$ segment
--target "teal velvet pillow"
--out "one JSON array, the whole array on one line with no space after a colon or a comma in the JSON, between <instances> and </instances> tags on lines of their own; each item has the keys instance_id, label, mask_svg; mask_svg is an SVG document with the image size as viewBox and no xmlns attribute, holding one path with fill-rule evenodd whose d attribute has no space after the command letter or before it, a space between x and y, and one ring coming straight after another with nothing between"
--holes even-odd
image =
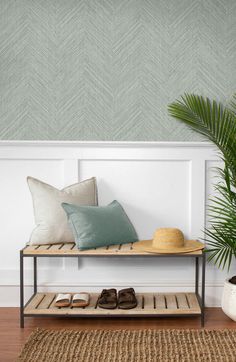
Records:
<instances>
[{"instance_id":1,"label":"teal velvet pillow","mask_svg":"<svg viewBox=\"0 0 236 362\"><path fill-rule=\"evenodd\" d=\"M132 224L121 205L115 200L107 206L79 206L66 203L62 203L63 208L67 214L68 219L74 235L76 244L79 249L83 250L116 244L121 244L138 241L137 234Z\"/></svg>"}]
</instances>

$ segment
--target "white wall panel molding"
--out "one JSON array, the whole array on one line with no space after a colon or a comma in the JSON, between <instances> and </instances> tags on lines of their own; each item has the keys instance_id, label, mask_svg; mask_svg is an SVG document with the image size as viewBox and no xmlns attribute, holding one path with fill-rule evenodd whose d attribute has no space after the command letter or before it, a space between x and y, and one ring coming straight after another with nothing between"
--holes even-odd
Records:
<instances>
[{"instance_id":1,"label":"white wall panel molding","mask_svg":"<svg viewBox=\"0 0 236 362\"><path fill-rule=\"evenodd\" d=\"M206 222L206 196L212 193L213 174L211 166L219 162L218 153L211 143L149 142L62 142L0 141L0 196L1 202L0 217L3 222L0 229L1 252L0 259L0 287L6 295L14 295L11 305L18 305L19 261L19 250L25 245L34 226L32 202L26 181L28 175L41 179L59 188L93 176L97 176L99 199L99 204L104 205L115 199L121 202L137 230L140 238L151 238L155 228L163 226L174 226L182 229L186 237L200 238ZM141 259L120 258L112 261L108 258L96 259L82 258L78 264L77 259L67 259L63 260L55 258L39 260L39 282L42 287L76 287L100 288L104 286L131 286L154 289L191 287L194 276L194 269L191 264L191 260L184 260L153 259L149 260ZM207 305L220 305L220 293L226 273L221 272L211 265L207 266ZM32 264L30 260L26 260L26 281L30 285L32 281L31 277ZM6 305L6 299L0 292L0 305ZM218 292L214 295L216 287Z\"/></svg>"}]
</instances>

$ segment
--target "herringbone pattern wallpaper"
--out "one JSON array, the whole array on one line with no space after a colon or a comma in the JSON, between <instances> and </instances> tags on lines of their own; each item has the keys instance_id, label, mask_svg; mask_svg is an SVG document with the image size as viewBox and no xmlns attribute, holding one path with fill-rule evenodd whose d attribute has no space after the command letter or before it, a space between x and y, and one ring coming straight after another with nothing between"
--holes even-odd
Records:
<instances>
[{"instance_id":1,"label":"herringbone pattern wallpaper","mask_svg":"<svg viewBox=\"0 0 236 362\"><path fill-rule=\"evenodd\" d=\"M236 91L236 0L0 0L0 139L59 140L160 140L164 141L179 140L198 140L197 136L167 115L167 104L186 92L196 92L225 101Z\"/></svg>"}]
</instances>

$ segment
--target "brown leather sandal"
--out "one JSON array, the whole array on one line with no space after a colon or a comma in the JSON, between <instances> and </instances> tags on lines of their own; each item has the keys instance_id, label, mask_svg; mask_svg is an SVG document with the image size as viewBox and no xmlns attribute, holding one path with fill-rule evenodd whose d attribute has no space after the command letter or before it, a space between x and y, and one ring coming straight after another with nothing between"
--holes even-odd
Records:
<instances>
[{"instance_id":1,"label":"brown leather sandal","mask_svg":"<svg viewBox=\"0 0 236 362\"><path fill-rule=\"evenodd\" d=\"M135 292L133 288L127 288L119 291L118 296L118 308L121 309L132 309L136 307L137 305L137 300L135 294Z\"/></svg>"},{"instance_id":2,"label":"brown leather sandal","mask_svg":"<svg viewBox=\"0 0 236 362\"><path fill-rule=\"evenodd\" d=\"M115 309L117 306L117 293L116 289L104 289L98 299L98 303L97 304L100 308L107 309Z\"/></svg>"}]
</instances>

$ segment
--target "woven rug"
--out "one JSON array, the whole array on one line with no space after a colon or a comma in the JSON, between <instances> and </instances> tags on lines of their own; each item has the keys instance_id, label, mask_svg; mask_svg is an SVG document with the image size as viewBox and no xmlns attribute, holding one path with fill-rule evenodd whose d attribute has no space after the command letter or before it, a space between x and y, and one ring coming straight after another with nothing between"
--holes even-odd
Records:
<instances>
[{"instance_id":1,"label":"woven rug","mask_svg":"<svg viewBox=\"0 0 236 362\"><path fill-rule=\"evenodd\" d=\"M215 361L220 362L236 362L236 331L232 330L215 330L210 331L204 330L122 330L110 331L106 330L88 331L62 330L38 330L32 333L22 351L18 361L31 362L104 362L153 362L157 361L164 362L192 362L196 361L201 362Z\"/></svg>"}]
</instances>

